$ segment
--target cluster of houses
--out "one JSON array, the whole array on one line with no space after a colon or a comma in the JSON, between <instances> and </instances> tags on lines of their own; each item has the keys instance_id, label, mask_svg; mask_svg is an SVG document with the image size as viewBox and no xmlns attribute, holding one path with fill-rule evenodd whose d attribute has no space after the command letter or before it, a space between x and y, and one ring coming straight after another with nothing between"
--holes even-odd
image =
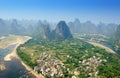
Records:
<instances>
[{"instance_id":1,"label":"cluster of houses","mask_svg":"<svg viewBox=\"0 0 120 78\"><path fill-rule=\"evenodd\" d=\"M61 61L51 56L50 54L44 54L41 58L39 58L39 60L36 61L38 62L38 65L34 67L34 71L36 71L38 73L42 74L43 76L48 76L48 77L52 78L52 77L54 78L54 76L59 76L59 77L63 77L63 71L62 71L62 68L64 68L64 64ZM63 67L61 68L61 67Z\"/></svg>"},{"instance_id":2,"label":"cluster of houses","mask_svg":"<svg viewBox=\"0 0 120 78\"><path fill-rule=\"evenodd\" d=\"M96 78L98 77L98 73L99 73L98 69L97 69L99 65L100 65L103 60L99 57L94 56L90 58L80 61L79 62L79 67L75 68L75 70L70 71L68 67L67 69L64 64L58 59L54 57L50 54L46 53L45 55L45 53L37 60L38 64L38 65L34 67L34 71L38 73L39 74L43 74L41 75L46 76L50 78L54 78L55 76L59 77L64 78L64 76L63 69L67 70L69 73L70 74L75 74L71 77L73 78L77 78L78 76L79 75L83 73L89 78ZM81 70L83 71L80 71Z\"/></svg>"},{"instance_id":3,"label":"cluster of houses","mask_svg":"<svg viewBox=\"0 0 120 78\"><path fill-rule=\"evenodd\" d=\"M104 60L100 59L100 57L92 56L94 57L92 57L86 60L80 61L79 60L80 65L80 69L83 69L83 72L90 78L97 78L98 76L98 72L99 72L97 68L101 63L101 62Z\"/></svg>"}]
</instances>

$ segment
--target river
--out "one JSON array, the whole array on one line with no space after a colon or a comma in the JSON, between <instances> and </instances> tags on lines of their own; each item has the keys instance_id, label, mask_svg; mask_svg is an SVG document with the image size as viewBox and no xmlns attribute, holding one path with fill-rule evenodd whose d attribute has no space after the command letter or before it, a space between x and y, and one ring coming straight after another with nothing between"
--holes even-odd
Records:
<instances>
[{"instance_id":1,"label":"river","mask_svg":"<svg viewBox=\"0 0 120 78\"><path fill-rule=\"evenodd\" d=\"M26 70L24 66L23 66L19 60L20 59L14 58L10 61L4 61L4 59L3 58L8 54L11 52L12 52L12 51L15 47L17 45L11 45L6 48L5 49L1 48L0 49L0 64L3 63L5 65L6 69L1 71L0 72L0 78L36 78L36 77L32 75L29 71ZM114 52L114 50L113 46L110 45L106 43L98 43L101 44L113 50ZM90 41L83 40L83 41L88 42Z\"/></svg>"},{"instance_id":2,"label":"river","mask_svg":"<svg viewBox=\"0 0 120 78\"><path fill-rule=\"evenodd\" d=\"M0 48L0 64L4 64L4 65L6 69L5 70L1 70L0 73L0 78L35 78L35 76L33 76L30 72L25 69L25 68L17 58L14 58L10 61L4 61L4 57L11 52L12 52L12 51L15 47L17 45L12 45L8 46L8 47L4 49Z\"/></svg>"},{"instance_id":3,"label":"river","mask_svg":"<svg viewBox=\"0 0 120 78\"><path fill-rule=\"evenodd\" d=\"M114 46L109 44L105 42L101 42L93 41L87 39L81 38L83 39L79 39L81 40L88 43L92 42L98 44L102 45L109 48L110 49L115 52L115 54L120 60L120 56L117 51L116 51Z\"/></svg>"}]
</instances>

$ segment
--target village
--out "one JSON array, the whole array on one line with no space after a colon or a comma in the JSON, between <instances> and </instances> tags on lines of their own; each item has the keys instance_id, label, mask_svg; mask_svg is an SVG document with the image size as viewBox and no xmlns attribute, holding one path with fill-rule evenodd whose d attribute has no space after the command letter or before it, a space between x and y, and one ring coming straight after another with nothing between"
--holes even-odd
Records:
<instances>
[{"instance_id":1,"label":"village","mask_svg":"<svg viewBox=\"0 0 120 78\"><path fill-rule=\"evenodd\" d=\"M40 57L37 61L38 65L34 67L34 71L37 73L39 73L43 75L44 76L52 78L56 77L60 77L64 78L65 77L64 72L65 71L69 72L67 73L69 74L73 74L72 78L78 78L79 75L84 74L90 78L97 78L98 76L99 71L97 69L98 66L102 64L100 63L105 60L100 59L100 57L98 57L94 56L88 59L85 59L81 61L77 61L79 62L79 67L75 68L77 69L71 70L70 69L66 67L67 66L63 64L62 61L61 61L58 59L54 57L47 53L43 53L42 57ZM65 57L69 58L73 58L68 55Z\"/></svg>"}]
</instances>

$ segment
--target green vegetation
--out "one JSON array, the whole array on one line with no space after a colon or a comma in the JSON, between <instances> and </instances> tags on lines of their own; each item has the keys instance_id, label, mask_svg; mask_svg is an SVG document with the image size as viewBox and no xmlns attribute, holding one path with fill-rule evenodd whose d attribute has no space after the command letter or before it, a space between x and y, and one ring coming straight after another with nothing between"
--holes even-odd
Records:
<instances>
[{"instance_id":1,"label":"green vegetation","mask_svg":"<svg viewBox=\"0 0 120 78\"><path fill-rule=\"evenodd\" d=\"M86 78L90 77L95 78L95 77L106 78L119 78L120 76L120 60L114 55L110 53L105 51L105 50L98 47L96 47L85 42L80 41L79 39L67 40L61 41L53 40L51 41L47 40L43 40L31 39L26 43L18 47L17 52L17 53L22 60L28 65L38 72L38 73L42 73L46 78L49 77L54 76L54 78L64 77L65 78L70 78L73 76L77 77L78 78ZM57 64L56 62L57 60Z\"/></svg>"},{"instance_id":2,"label":"green vegetation","mask_svg":"<svg viewBox=\"0 0 120 78\"><path fill-rule=\"evenodd\" d=\"M106 41L102 41L102 42L112 45L114 49L114 51L118 52L116 53L120 55L120 45L119 41L113 38L109 38L111 39L107 39Z\"/></svg>"},{"instance_id":3,"label":"green vegetation","mask_svg":"<svg viewBox=\"0 0 120 78\"><path fill-rule=\"evenodd\" d=\"M74 37L80 39L78 38L89 40L98 42L105 41L109 39L110 38L104 35L98 34L79 34L75 33L74 36Z\"/></svg>"}]
</instances>

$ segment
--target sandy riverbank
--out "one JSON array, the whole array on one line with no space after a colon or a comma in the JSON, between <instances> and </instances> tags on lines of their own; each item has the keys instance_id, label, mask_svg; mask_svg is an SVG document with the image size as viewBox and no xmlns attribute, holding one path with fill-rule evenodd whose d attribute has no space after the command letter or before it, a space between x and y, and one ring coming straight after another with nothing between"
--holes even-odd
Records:
<instances>
[{"instance_id":1,"label":"sandy riverbank","mask_svg":"<svg viewBox=\"0 0 120 78\"><path fill-rule=\"evenodd\" d=\"M10 54L7 54L4 58L5 61L9 61L13 58L11 57L19 58L17 54L16 55L16 50L19 45L22 44L23 44L30 39L32 38L30 37L26 37L26 39L18 38L17 39L14 43L8 44L11 45L16 44L15 48L13 50Z\"/></svg>"},{"instance_id":2,"label":"sandy riverbank","mask_svg":"<svg viewBox=\"0 0 120 78\"><path fill-rule=\"evenodd\" d=\"M38 74L35 72L28 66L22 61L16 53L16 51L17 47L21 44L23 44L30 39L32 38L30 37L25 38L27 39L20 39L18 38L16 42L15 41L16 45L12 52L4 57L4 61L9 61L13 58L15 58L19 59L21 63L26 69L27 70L31 72L29 73L31 73L35 76L37 77L35 78L45 78L40 74Z\"/></svg>"},{"instance_id":3,"label":"sandy riverbank","mask_svg":"<svg viewBox=\"0 0 120 78\"><path fill-rule=\"evenodd\" d=\"M95 46L97 46L104 49L108 52L115 54L116 54L116 52L109 48L101 44L94 42L87 42Z\"/></svg>"}]
</instances>

